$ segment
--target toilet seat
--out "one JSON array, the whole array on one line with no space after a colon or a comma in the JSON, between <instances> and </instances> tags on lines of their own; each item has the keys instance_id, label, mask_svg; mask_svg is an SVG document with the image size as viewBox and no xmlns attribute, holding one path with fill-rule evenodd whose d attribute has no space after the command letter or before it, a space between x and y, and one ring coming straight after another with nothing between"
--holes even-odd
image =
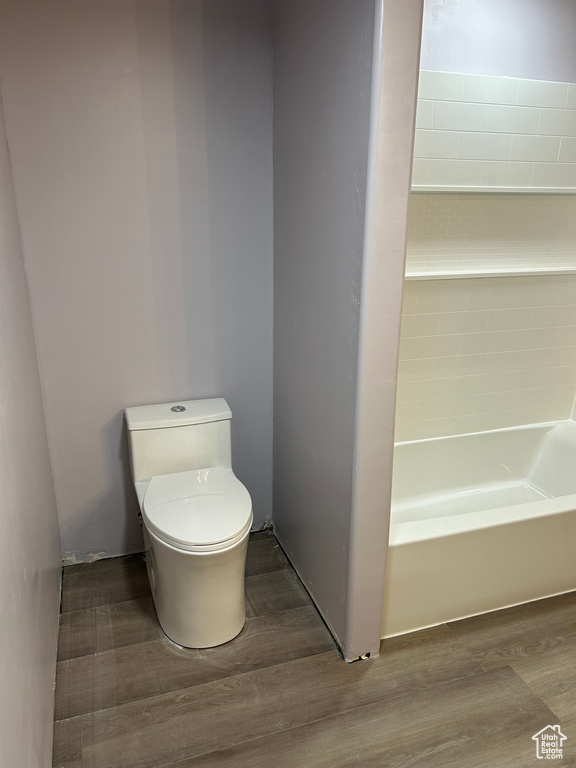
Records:
<instances>
[{"instance_id":1,"label":"toilet seat","mask_svg":"<svg viewBox=\"0 0 576 768\"><path fill-rule=\"evenodd\" d=\"M227 548L239 541L249 532L252 522L252 504L249 492L230 470L222 466L155 476L150 480L144 496L142 515L147 528L160 539L175 548L192 552L209 552Z\"/></svg>"}]
</instances>

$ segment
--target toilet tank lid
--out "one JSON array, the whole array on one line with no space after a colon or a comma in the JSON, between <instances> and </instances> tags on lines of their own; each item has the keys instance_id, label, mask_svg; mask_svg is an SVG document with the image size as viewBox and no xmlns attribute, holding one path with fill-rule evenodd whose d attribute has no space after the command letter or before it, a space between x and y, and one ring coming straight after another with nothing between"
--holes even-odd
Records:
<instances>
[{"instance_id":1,"label":"toilet tank lid","mask_svg":"<svg viewBox=\"0 0 576 768\"><path fill-rule=\"evenodd\" d=\"M213 398L200 400L180 401L155 405L131 407L125 409L126 420L129 431L140 430L157 429L176 426L183 426L231 419L232 414L226 400L222 398Z\"/></svg>"}]
</instances>

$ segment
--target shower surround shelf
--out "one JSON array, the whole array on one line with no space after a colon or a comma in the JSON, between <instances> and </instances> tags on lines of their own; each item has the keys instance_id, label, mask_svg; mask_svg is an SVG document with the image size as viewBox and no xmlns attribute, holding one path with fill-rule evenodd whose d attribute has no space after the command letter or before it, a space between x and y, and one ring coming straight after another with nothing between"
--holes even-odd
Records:
<instances>
[{"instance_id":1,"label":"shower surround shelf","mask_svg":"<svg viewBox=\"0 0 576 768\"><path fill-rule=\"evenodd\" d=\"M435 280L480 278L505 277L545 276L565 274L576 274L576 264L575 266L537 267L521 266L501 269L489 267L485 268L463 269L459 268L455 269L415 270L407 270L405 274L405 280L410 281Z\"/></svg>"},{"instance_id":2,"label":"shower surround shelf","mask_svg":"<svg viewBox=\"0 0 576 768\"><path fill-rule=\"evenodd\" d=\"M468 186L417 185L412 185L411 189L412 193L420 194L427 193L441 193L480 194L526 195L576 195L576 187L510 187Z\"/></svg>"}]
</instances>

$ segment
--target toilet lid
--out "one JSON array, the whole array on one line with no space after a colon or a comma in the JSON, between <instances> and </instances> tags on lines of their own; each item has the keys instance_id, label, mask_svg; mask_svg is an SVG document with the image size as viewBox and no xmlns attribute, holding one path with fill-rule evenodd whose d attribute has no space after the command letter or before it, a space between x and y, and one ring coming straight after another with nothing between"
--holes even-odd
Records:
<instances>
[{"instance_id":1,"label":"toilet lid","mask_svg":"<svg viewBox=\"0 0 576 768\"><path fill-rule=\"evenodd\" d=\"M250 529L252 518L252 504L249 492L230 470L222 467L210 468L156 476L151 479L144 498L143 515L147 528L169 544L181 549L190 550L220 548L239 538Z\"/></svg>"}]
</instances>

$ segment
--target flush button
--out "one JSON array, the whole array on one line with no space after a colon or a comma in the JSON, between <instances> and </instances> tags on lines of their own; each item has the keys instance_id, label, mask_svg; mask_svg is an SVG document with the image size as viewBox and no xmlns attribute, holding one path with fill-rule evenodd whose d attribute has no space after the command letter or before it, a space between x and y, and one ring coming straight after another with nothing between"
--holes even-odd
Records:
<instances>
[{"instance_id":1,"label":"flush button","mask_svg":"<svg viewBox=\"0 0 576 768\"><path fill-rule=\"evenodd\" d=\"M170 410L174 412L182 412L186 410L186 409L184 406L180 405L176 405L172 407L171 408Z\"/></svg>"}]
</instances>

